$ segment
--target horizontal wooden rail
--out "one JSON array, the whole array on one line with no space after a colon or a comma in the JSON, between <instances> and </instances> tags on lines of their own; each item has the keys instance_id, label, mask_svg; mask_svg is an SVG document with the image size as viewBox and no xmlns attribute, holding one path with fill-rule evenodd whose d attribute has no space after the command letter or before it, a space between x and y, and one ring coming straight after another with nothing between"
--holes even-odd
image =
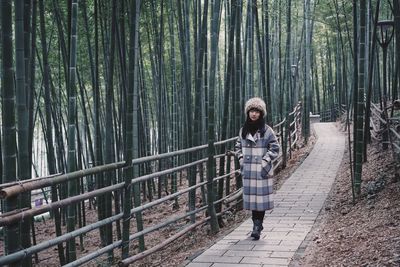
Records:
<instances>
[{"instance_id":1,"label":"horizontal wooden rail","mask_svg":"<svg viewBox=\"0 0 400 267\"><path fill-rule=\"evenodd\" d=\"M2 188L0 191L0 198L4 199L25 192L29 192L33 190L38 189L45 187L52 186L71 180L94 174L102 172L110 171L122 168L129 165L124 161L120 161L122 162L113 163L94 167L65 174L59 176L53 177L47 177L43 179L38 179L30 180L25 183L11 186L10 187Z\"/></svg>"},{"instance_id":2,"label":"horizontal wooden rail","mask_svg":"<svg viewBox=\"0 0 400 267\"><path fill-rule=\"evenodd\" d=\"M103 194L112 192L124 188L125 184L124 181L120 183L99 189L98 189L82 194L71 197L39 207L35 207L31 209L26 209L17 211L18 213L14 212L8 215L4 214L0 219L0 226L10 225L10 224L50 211L86 200ZM174 168L146 175L132 179L132 184L141 182L146 181L153 178L165 175L179 171L194 166L207 162L208 158L206 158L184 165ZM236 172L234 172L221 176L224 178ZM215 156L215 158L224 156L224 154ZM215 178L218 179L219 177Z\"/></svg>"},{"instance_id":3,"label":"horizontal wooden rail","mask_svg":"<svg viewBox=\"0 0 400 267\"><path fill-rule=\"evenodd\" d=\"M52 186L75 179L94 174L108 171L112 171L117 169L126 168L132 166L123 161L115 163L107 164L73 172L53 177L55 176L45 177L40 179L28 180L24 183L14 184L8 187L5 187L0 190L0 198L4 199L25 192L27 192L45 187ZM158 155L145 157L137 159L132 160L131 165L137 164L144 163L149 161L158 160L175 156L204 149L208 147L208 145L201 145L203 146L192 147L194 148L185 149L174 152L165 153ZM224 141L220 141L213 144L219 145L236 140L236 136L235 138L231 138Z\"/></svg>"},{"instance_id":4,"label":"horizontal wooden rail","mask_svg":"<svg viewBox=\"0 0 400 267\"><path fill-rule=\"evenodd\" d=\"M62 173L57 173L59 174L54 174L52 175L35 178L34 178L27 180L22 180L14 182L4 183L0 184L0 189L7 187L9 187L17 185L23 185L29 182L35 181L36 182L41 180L53 178L62 175Z\"/></svg>"}]
</instances>

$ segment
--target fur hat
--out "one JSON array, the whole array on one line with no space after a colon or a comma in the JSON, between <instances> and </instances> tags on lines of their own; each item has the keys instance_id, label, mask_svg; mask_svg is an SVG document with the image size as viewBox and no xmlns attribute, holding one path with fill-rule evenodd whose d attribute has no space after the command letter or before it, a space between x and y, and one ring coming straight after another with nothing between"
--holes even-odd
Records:
<instances>
[{"instance_id":1,"label":"fur hat","mask_svg":"<svg viewBox=\"0 0 400 267\"><path fill-rule=\"evenodd\" d=\"M262 117L265 117L266 115L266 105L264 101L260 98L259 97L255 97L248 100L245 105L245 115L247 116L249 111L253 109L255 109L261 112L262 113Z\"/></svg>"}]
</instances>

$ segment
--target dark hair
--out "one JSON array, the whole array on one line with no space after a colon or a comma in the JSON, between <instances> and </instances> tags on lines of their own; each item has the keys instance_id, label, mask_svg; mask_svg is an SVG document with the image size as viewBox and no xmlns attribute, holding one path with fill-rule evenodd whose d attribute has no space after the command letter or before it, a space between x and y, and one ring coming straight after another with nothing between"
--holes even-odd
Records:
<instances>
[{"instance_id":1,"label":"dark hair","mask_svg":"<svg viewBox=\"0 0 400 267\"><path fill-rule=\"evenodd\" d=\"M247 134L249 133L253 135L259 130L262 137L264 135L266 131L265 121L263 117L259 116L261 117L256 121L252 121L247 114L247 117L245 122L242 128L242 137L243 139L246 138Z\"/></svg>"}]
</instances>

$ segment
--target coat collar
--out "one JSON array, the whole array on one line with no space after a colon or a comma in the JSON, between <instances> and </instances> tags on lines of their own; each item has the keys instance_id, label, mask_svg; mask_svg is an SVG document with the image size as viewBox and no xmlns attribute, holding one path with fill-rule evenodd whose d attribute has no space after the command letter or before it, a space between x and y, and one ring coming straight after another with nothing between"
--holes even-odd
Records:
<instances>
[{"instance_id":1,"label":"coat collar","mask_svg":"<svg viewBox=\"0 0 400 267\"><path fill-rule=\"evenodd\" d=\"M249 133L247 134L246 139L253 142L254 143L256 143L257 140L260 139L260 134L258 130L254 135L254 136Z\"/></svg>"}]
</instances>

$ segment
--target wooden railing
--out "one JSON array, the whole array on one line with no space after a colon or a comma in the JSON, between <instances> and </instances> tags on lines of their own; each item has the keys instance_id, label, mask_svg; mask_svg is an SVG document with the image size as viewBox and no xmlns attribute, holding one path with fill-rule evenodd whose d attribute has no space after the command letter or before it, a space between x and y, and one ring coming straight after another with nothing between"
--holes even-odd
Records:
<instances>
[{"instance_id":1,"label":"wooden railing","mask_svg":"<svg viewBox=\"0 0 400 267\"><path fill-rule=\"evenodd\" d=\"M185 225L182 229L153 247L123 260L118 263L123 266L128 265L155 252L200 225L210 221L212 214L205 211L211 206L224 204L224 208L219 210L215 216L219 216L232 208L232 202L241 203L241 179L236 160L232 158L233 154L225 152L233 150L235 137L223 141L215 142L213 146L225 149L214 156L216 167L219 161L224 160L224 174L210 179L200 171L206 169L207 157L200 158L192 162L185 163L152 173L133 178L128 186L169 175L188 173L189 168L198 170L200 174L196 175L196 184L192 186L184 185L174 192L157 199L156 198L130 210L131 217L148 209L169 201L173 201L182 196L201 188L201 191L209 190L214 191L214 186L218 185L222 195L214 196L215 201L211 203L207 198L197 203L194 209L190 209L182 214L165 218L155 225L144 227L144 229L130 234L129 241L136 240L150 233L176 222L181 221L188 217L196 219L190 223L182 223ZM82 179L96 174L130 168L134 165L169 159L194 153L204 155L208 145L203 145L173 152L135 159L130 162L123 161L90 168L65 174L61 174L13 183L5 184L0 184L0 198L5 199L36 190L43 189L77 179ZM107 193L122 193L126 186L125 182L120 182L106 187L84 192L78 195L29 209L21 209L0 215L0 226L7 227L18 223L24 220L31 220L34 216L39 215L98 197ZM63 243L87 233L110 224L119 223L123 216L123 211L112 216L91 224L85 225L73 231L21 250L11 254L0 257L0 266L16 262L57 245ZM289 115L290 122L286 124L284 120L273 127L281 143L284 139L287 124L289 126L288 139L288 152L295 148L300 136L300 103ZM76 260L67 264L66 266L80 266L122 246L122 240L118 240L106 246L82 256ZM280 166L283 161L281 152L279 156L274 162L274 168ZM235 168L229 167L236 161Z\"/></svg>"},{"instance_id":2,"label":"wooden railing","mask_svg":"<svg viewBox=\"0 0 400 267\"><path fill-rule=\"evenodd\" d=\"M400 116L396 114L392 117L390 117L391 112L388 111L394 106L390 105L388 109L384 112L375 104L371 102L371 110L370 127L371 137L375 140L381 142L385 149L390 144L393 150L396 154L400 154Z\"/></svg>"},{"instance_id":3,"label":"wooden railing","mask_svg":"<svg viewBox=\"0 0 400 267\"><path fill-rule=\"evenodd\" d=\"M283 144L285 137L285 129L289 124L289 132L287 136L288 140L286 155L289 155L289 158L291 158L291 152L296 146L298 142L300 136L300 132L301 126L300 128L301 114L301 103L298 103L294 108L292 112L288 115L289 121L288 125L285 118L280 122L273 126L275 133L280 144ZM282 165L284 158L283 150L278 157L274 162L274 167L276 168Z\"/></svg>"}]
</instances>

